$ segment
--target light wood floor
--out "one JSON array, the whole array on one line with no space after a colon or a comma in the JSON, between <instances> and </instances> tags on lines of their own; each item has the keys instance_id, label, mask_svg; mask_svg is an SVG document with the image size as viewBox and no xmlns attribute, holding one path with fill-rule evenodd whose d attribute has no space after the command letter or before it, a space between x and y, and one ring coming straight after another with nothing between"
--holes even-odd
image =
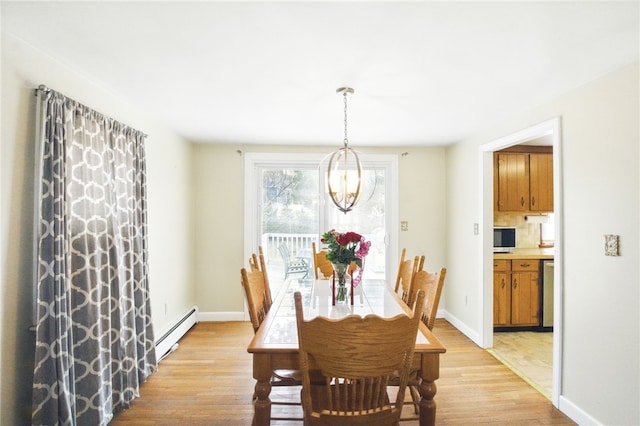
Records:
<instances>
[{"instance_id":1,"label":"light wood floor","mask_svg":"<svg viewBox=\"0 0 640 426\"><path fill-rule=\"evenodd\" d=\"M131 408L116 415L111 426L125 425L249 425L253 411L251 399L255 382L252 378L252 358L245 350L253 334L249 322L201 322L191 329L181 341L179 348L160 363L158 372L154 373L141 388L141 396L134 401ZM551 424L564 425L575 424L552 406L551 402L486 351L479 348L446 321L438 319L434 331L448 351L440 357L440 378L437 382L437 425L462 424L545 425ZM302 422L275 422L271 424L298 425ZM300 388L294 388L288 392L296 396ZM416 425L417 421L407 421L401 425Z\"/></svg>"},{"instance_id":2,"label":"light wood floor","mask_svg":"<svg viewBox=\"0 0 640 426\"><path fill-rule=\"evenodd\" d=\"M548 398L551 399L552 385L553 351L553 333L549 332L500 332L494 334L494 344L490 352L522 378Z\"/></svg>"}]
</instances>

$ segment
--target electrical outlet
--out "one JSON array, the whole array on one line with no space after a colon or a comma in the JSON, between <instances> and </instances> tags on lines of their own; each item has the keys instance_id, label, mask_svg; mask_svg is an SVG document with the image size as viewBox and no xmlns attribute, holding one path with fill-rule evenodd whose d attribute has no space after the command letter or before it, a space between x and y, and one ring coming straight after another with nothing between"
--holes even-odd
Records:
<instances>
[{"instance_id":1,"label":"electrical outlet","mask_svg":"<svg viewBox=\"0 0 640 426\"><path fill-rule=\"evenodd\" d=\"M479 235L479 225L478 223L474 223L473 225L473 229L474 235Z\"/></svg>"},{"instance_id":2,"label":"electrical outlet","mask_svg":"<svg viewBox=\"0 0 640 426\"><path fill-rule=\"evenodd\" d=\"M401 231L408 231L408 221L401 221Z\"/></svg>"}]
</instances>

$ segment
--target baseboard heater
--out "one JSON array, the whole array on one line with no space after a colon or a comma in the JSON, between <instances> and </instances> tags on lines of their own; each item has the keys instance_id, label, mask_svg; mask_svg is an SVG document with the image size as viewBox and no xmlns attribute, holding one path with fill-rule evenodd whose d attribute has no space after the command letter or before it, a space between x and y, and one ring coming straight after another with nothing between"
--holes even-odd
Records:
<instances>
[{"instance_id":1,"label":"baseboard heater","mask_svg":"<svg viewBox=\"0 0 640 426\"><path fill-rule=\"evenodd\" d=\"M173 325L169 331L156 340L155 346L156 350L156 358L160 360L177 347L177 342L183 337L186 332L198 322L198 315L199 309L197 305L195 305Z\"/></svg>"}]
</instances>

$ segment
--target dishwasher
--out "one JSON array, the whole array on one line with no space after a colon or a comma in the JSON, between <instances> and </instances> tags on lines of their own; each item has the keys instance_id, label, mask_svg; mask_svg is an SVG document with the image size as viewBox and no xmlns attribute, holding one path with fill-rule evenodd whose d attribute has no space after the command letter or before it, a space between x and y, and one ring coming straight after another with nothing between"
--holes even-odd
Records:
<instances>
[{"instance_id":1,"label":"dishwasher","mask_svg":"<svg viewBox=\"0 0 640 426\"><path fill-rule=\"evenodd\" d=\"M543 260L542 265L542 328L548 330L552 330L554 321L554 260Z\"/></svg>"}]
</instances>

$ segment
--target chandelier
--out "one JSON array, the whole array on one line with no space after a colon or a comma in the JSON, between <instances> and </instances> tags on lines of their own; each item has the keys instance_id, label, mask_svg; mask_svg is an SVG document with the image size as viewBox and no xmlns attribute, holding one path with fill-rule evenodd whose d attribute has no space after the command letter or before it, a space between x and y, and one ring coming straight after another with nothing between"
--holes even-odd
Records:
<instances>
[{"instance_id":1,"label":"chandelier","mask_svg":"<svg viewBox=\"0 0 640 426\"><path fill-rule=\"evenodd\" d=\"M329 196L340 211L346 213L352 210L358 203L362 195L361 186L362 169L358 153L348 146L347 127L347 94L353 94L355 90L347 86L336 89L336 93L342 94L344 99L344 136L343 147L332 153L328 165L327 183Z\"/></svg>"}]
</instances>

